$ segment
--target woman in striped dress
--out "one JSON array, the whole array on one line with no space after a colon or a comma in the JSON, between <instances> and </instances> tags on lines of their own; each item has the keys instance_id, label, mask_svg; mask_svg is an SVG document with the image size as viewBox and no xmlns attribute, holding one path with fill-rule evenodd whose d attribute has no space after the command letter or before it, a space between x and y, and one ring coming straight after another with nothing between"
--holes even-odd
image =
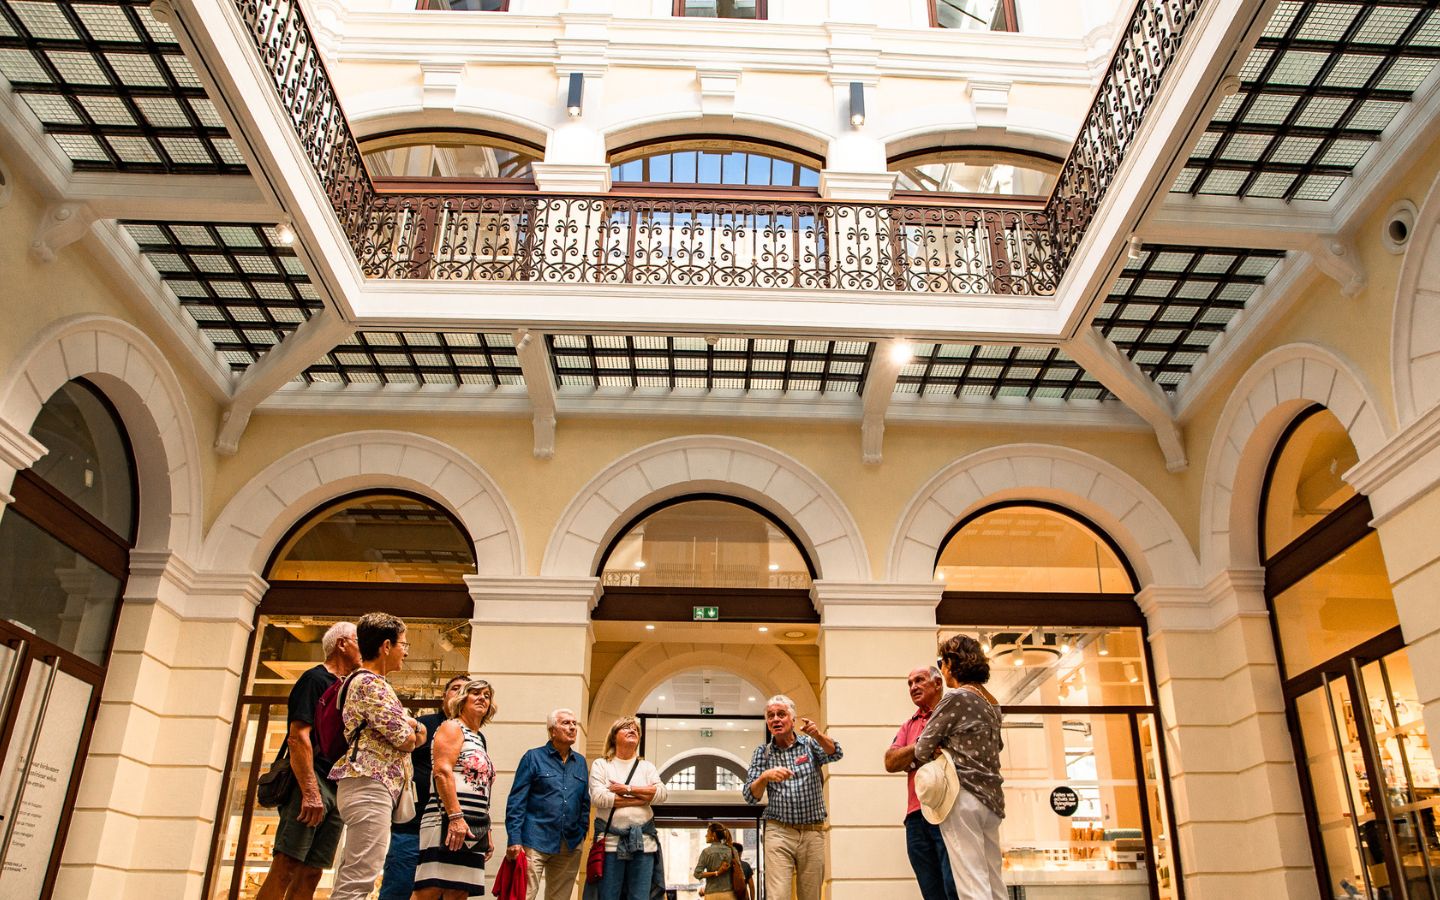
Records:
<instances>
[{"instance_id":1,"label":"woman in striped dress","mask_svg":"<svg viewBox=\"0 0 1440 900\"><path fill-rule=\"evenodd\" d=\"M485 894L484 866L493 852L489 810L491 788L496 773L480 729L497 713L492 686L482 679L468 681L451 718L438 727L433 743L434 787L421 820L419 862L414 885L413 900L463 900Z\"/></svg>"}]
</instances>

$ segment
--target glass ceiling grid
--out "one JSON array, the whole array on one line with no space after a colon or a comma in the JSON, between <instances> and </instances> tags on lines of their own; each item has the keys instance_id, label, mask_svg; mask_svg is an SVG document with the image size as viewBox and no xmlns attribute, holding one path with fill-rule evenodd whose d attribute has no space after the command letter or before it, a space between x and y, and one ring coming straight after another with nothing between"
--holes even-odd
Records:
<instances>
[{"instance_id":1,"label":"glass ceiling grid","mask_svg":"<svg viewBox=\"0 0 1440 900\"><path fill-rule=\"evenodd\" d=\"M525 382L512 336L508 334L457 332L377 332L356 332L306 370L302 378L306 381L345 384L472 386L499 387L505 385L523 386Z\"/></svg>"},{"instance_id":2,"label":"glass ceiling grid","mask_svg":"<svg viewBox=\"0 0 1440 900\"><path fill-rule=\"evenodd\" d=\"M1329 200L1440 61L1440 11L1431 0L1334 0L1328 3L1291 2L1280 3L1241 70L1241 90L1221 103L1171 190L1180 193L1300 200Z\"/></svg>"},{"instance_id":3,"label":"glass ceiling grid","mask_svg":"<svg viewBox=\"0 0 1440 900\"><path fill-rule=\"evenodd\" d=\"M201 331L232 370L244 370L323 306L294 250L278 243L272 227L250 224L120 222L136 242L142 255L152 264Z\"/></svg>"},{"instance_id":4,"label":"glass ceiling grid","mask_svg":"<svg viewBox=\"0 0 1440 900\"><path fill-rule=\"evenodd\" d=\"M895 389L897 393L977 399L990 399L1008 397L1055 400L1105 400L1111 397L1108 391L1058 348L1031 346L980 346L956 344L919 344L911 361L901 368Z\"/></svg>"},{"instance_id":5,"label":"glass ceiling grid","mask_svg":"<svg viewBox=\"0 0 1440 900\"><path fill-rule=\"evenodd\" d=\"M554 376L558 387L615 388L646 388L799 392L858 394L862 389L874 348L871 342L851 341L722 338L711 340L698 336L549 335L547 339Z\"/></svg>"},{"instance_id":6,"label":"glass ceiling grid","mask_svg":"<svg viewBox=\"0 0 1440 900\"><path fill-rule=\"evenodd\" d=\"M1222 249L1169 245L1146 245L1138 260L1129 260L1092 323L1162 388L1173 392L1234 318L1255 297L1271 271L1286 254L1276 250Z\"/></svg>"},{"instance_id":7,"label":"glass ceiling grid","mask_svg":"<svg viewBox=\"0 0 1440 900\"><path fill-rule=\"evenodd\" d=\"M246 174L248 168L169 27L154 18L143 0L91 0L82 4L47 0L0 0L0 73L26 103L77 169L176 174Z\"/></svg>"}]
</instances>

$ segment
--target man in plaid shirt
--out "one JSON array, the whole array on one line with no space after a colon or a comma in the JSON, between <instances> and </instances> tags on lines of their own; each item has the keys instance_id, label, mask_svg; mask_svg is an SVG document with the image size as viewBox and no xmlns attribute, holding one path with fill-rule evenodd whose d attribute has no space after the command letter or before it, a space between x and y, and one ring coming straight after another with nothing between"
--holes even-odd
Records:
<instances>
[{"instance_id":1,"label":"man in plaid shirt","mask_svg":"<svg viewBox=\"0 0 1440 900\"><path fill-rule=\"evenodd\" d=\"M798 900L820 900L824 871L824 829L827 816L823 799L820 766L842 758L844 751L809 718L797 718L794 702L787 696L777 695L768 699L764 716L772 742L755 748L741 795L748 804L758 804L769 790L768 802L763 817L768 820L764 836L765 900L792 900L792 880L798 881Z\"/></svg>"}]
</instances>

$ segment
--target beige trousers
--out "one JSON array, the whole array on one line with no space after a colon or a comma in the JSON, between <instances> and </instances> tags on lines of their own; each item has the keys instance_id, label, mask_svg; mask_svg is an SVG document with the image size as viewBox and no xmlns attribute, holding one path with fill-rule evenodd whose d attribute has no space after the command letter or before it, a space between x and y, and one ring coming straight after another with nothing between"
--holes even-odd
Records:
<instances>
[{"instance_id":1,"label":"beige trousers","mask_svg":"<svg viewBox=\"0 0 1440 900\"><path fill-rule=\"evenodd\" d=\"M824 873L824 835L822 831L810 830L803 831L773 820L766 822L764 838L765 900L792 900L792 880L796 886L795 897L799 900L820 900Z\"/></svg>"},{"instance_id":2,"label":"beige trousers","mask_svg":"<svg viewBox=\"0 0 1440 900\"><path fill-rule=\"evenodd\" d=\"M544 900L569 900L573 897L582 857L581 844L571 851L547 854L526 846L527 864L527 900L537 900L540 894L540 884L543 875L545 883Z\"/></svg>"},{"instance_id":3,"label":"beige trousers","mask_svg":"<svg viewBox=\"0 0 1440 900\"><path fill-rule=\"evenodd\" d=\"M393 811L395 802L388 788L378 780L362 777L348 777L340 780L337 789L337 805L345 826L344 856L335 874L334 887L330 895L333 900L362 900L370 895L382 871L390 840Z\"/></svg>"}]
</instances>

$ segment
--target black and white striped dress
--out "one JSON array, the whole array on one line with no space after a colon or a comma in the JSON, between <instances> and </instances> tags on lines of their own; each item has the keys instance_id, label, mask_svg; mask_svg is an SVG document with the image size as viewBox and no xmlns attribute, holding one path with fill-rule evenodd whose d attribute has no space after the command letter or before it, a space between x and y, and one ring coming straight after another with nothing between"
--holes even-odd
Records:
<instances>
[{"instance_id":1,"label":"black and white striped dress","mask_svg":"<svg viewBox=\"0 0 1440 900\"><path fill-rule=\"evenodd\" d=\"M488 755L484 736L460 723L463 733L463 743L454 768L457 799L475 840L456 852L447 849L444 841L447 829L444 806L437 791L432 791L422 816L419 833L419 862L413 889L435 888L468 891L468 897L483 896L485 892L484 868L491 788L495 777L495 769Z\"/></svg>"}]
</instances>

